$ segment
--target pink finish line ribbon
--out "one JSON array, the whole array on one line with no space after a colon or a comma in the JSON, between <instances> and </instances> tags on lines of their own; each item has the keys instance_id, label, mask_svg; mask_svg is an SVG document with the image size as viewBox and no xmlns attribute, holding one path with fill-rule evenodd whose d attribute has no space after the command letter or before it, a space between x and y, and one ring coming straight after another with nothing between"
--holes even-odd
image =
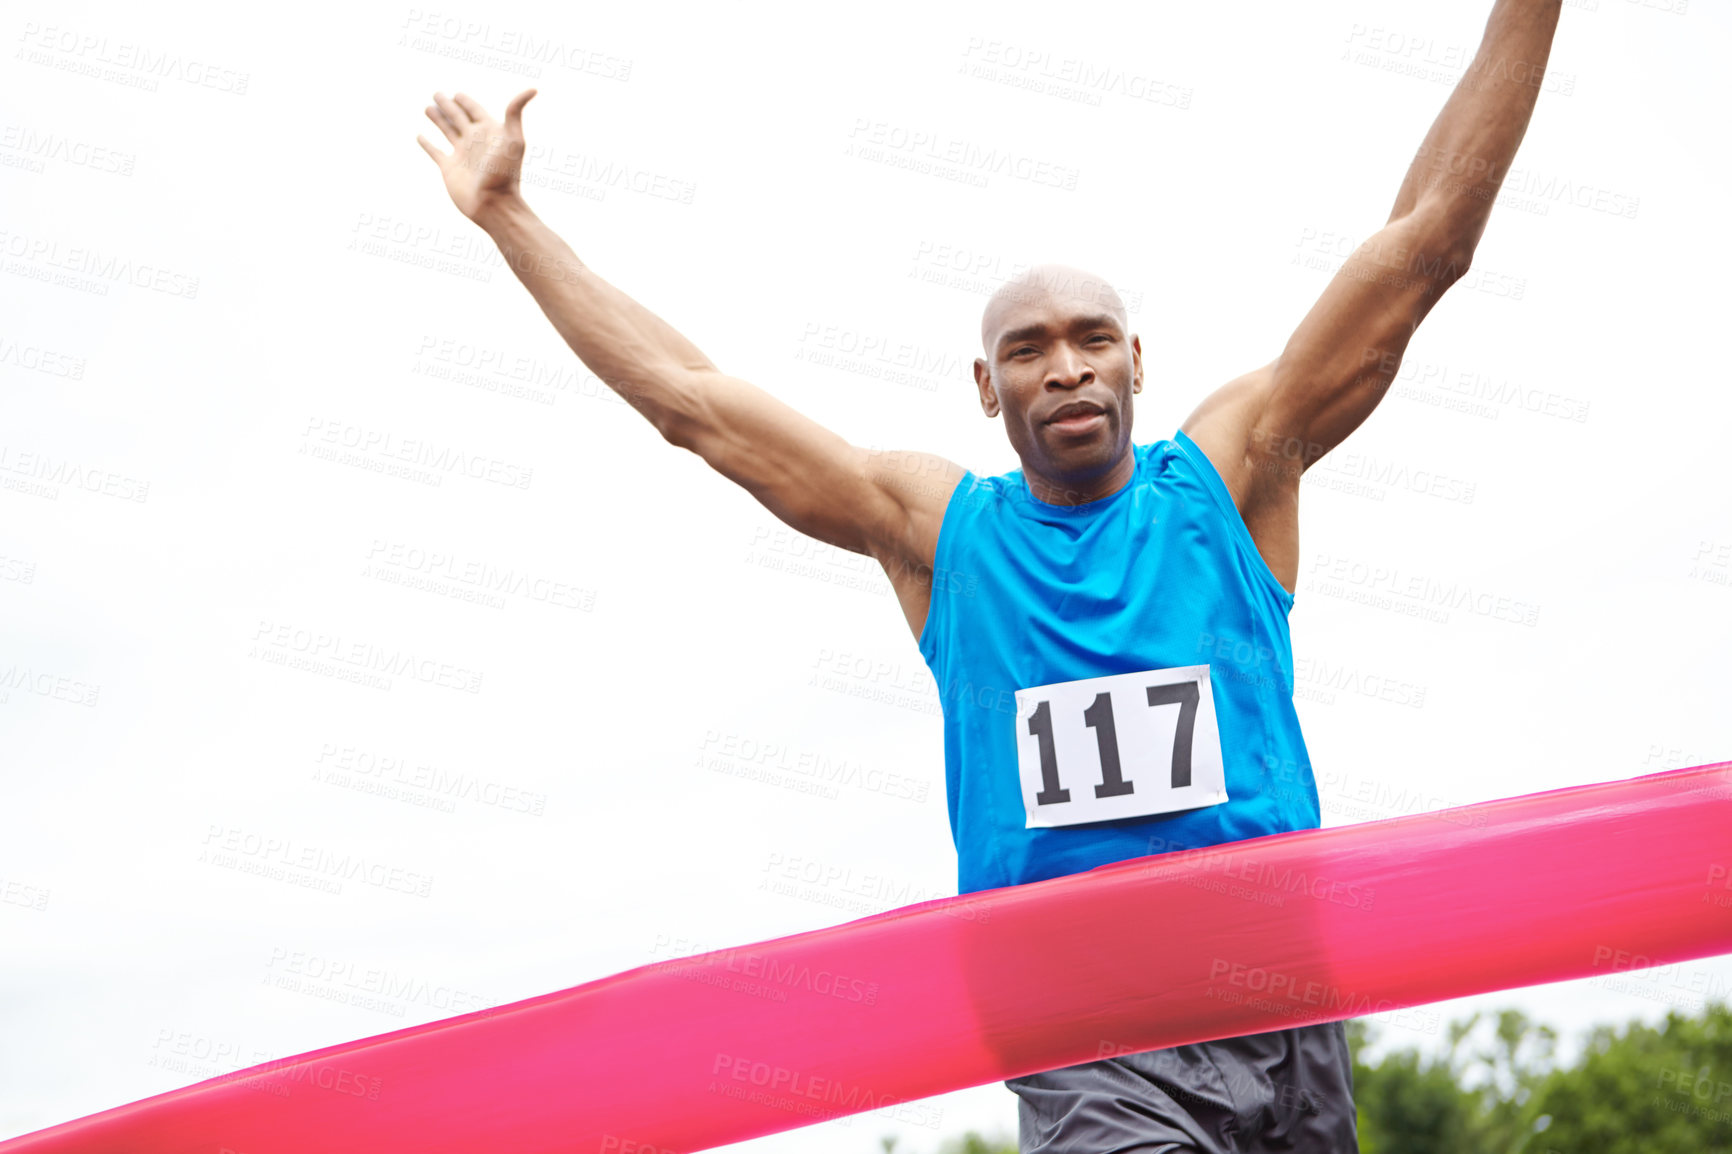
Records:
<instances>
[{"instance_id":1,"label":"pink finish line ribbon","mask_svg":"<svg viewBox=\"0 0 1732 1154\"><path fill-rule=\"evenodd\" d=\"M916 1099L1100 1057L1375 1013L1401 1013L1434 1001L1732 953L1732 761L1331 829L1302 831L1128 861L1049 881L931 901L816 931L646 966L548 995L266 1063L1 1143L3 1154L466 1154L497 1149L522 1154L662 1154L700 1150L867 1110L917 1120Z\"/></svg>"}]
</instances>

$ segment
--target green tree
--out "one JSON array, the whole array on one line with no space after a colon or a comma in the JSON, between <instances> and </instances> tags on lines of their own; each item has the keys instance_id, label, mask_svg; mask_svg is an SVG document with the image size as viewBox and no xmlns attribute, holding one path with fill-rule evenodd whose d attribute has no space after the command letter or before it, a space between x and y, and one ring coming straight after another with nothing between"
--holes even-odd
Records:
<instances>
[{"instance_id":1,"label":"green tree","mask_svg":"<svg viewBox=\"0 0 1732 1154\"><path fill-rule=\"evenodd\" d=\"M1002 1135L984 1136L972 1129L961 1135L946 1139L939 1148L939 1154L1018 1154L1018 1141L1014 1136L1008 1137ZM892 1135L885 1135L879 1140L885 1154L894 1154L898 1139Z\"/></svg>"},{"instance_id":2,"label":"green tree","mask_svg":"<svg viewBox=\"0 0 1732 1154\"><path fill-rule=\"evenodd\" d=\"M1732 1006L1711 1002L1698 1017L1671 1012L1658 1028L1634 1020L1621 1029L1600 1025L1589 1034L1578 1062L1566 1069L1555 1066L1556 1032L1512 1008L1449 1022L1440 1052L1424 1056L1414 1047L1389 1051L1372 1064L1362 1056L1377 1039L1374 1024L1362 1018L1347 1021L1362 1154L1732 1154ZM937 1154L1017 1154L1015 1137L984 1136L972 1131L944 1141ZM894 1154L895 1138L882 1139L884 1154Z\"/></svg>"},{"instance_id":3,"label":"green tree","mask_svg":"<svg viewBox=\"0 0 1732 1154\"><path fill-rule=\"evenodd\" d=\"M1478 1013L1449 1024L1442 1053L1424 1058L1414 1047L1393 1051L1371 1066L1359 1056L1373 1039L1371 1023L1361 1019L1348 1022L1349 1042L1354 1055L1354 1087L1362 1154L1510 1154L1521 1149L1534 1132L1539 1110L1534 1098L1549 1076L1557 1036L1550 1027L1536 1025L1518 1010L1501 1010L1494 1019Z\"/></svg>"},{"instance_id":4,"label":"green tree","mask_svg":"<svg viewBox=\"0 0 1732 1154\"><path fill-rule=\"evenodd\" d=\"M1672 1010L1658 1028L1632 1021L1622 1033L1604 1025L1592 1031L1579 1065L1556 1074L1535 1097L1547 1125L1523 1154L1704 1154L1732 1152L1732 1007L1711 1003L1700 1017L1687 1017Z\"/></svg>"},{"instance_id":5,"label":"green tree","mask_svg":"<svg viewBox=\"0 0 1732 1154\"><path fill-rule=\"evenodd\" d=\"M1362 1062L1360 1054L1374 1039L1373 1027L1363 1019L1351 1019L1346 1026L1353 1059L1353 1076L1361 1154L1463 1154L1470 1149L1469 1142L1476 1121L1474 1097L1460 1089L1449 1056L1425 1060L1412 1048L1387 1053L1375 1066ZM1458 1040L1452 1036L1451 1055Z\"/></svg>"},{"instance_id":6,"label":"green tree","mask_svg":"<svg viewBox=\"0 0 1732 1154\"><path fill-rule=\"evenodd\" d=\"M1014 1138L1007 1138L1002 1135L987 1137L973 1131L968 1131L959 1138L951 1138L941 1145L939 1154L1018 1154L1018 1141Z\"/></svg>"},{"instance_id":7,"label":"green tree","mask_svg":"<svg viewBox=\"0 0 1732 1154\"><path fill-rule=\"evenodd\" d=\"M1459 1025L1451 1023L1452 1054L1459 1081L1470 1085L1475 1102L1474 1150L1513 1153L1521 1150L1536 1131L1541 1113L1535 1097L1552 1073L1557 1035L1551 1027L1533 1024L1520 1010L1500 1010L1493 1022L1489 1046L1466 1058L1456 1057L1457 1041L1471 1036L1481 1017L1476 1013Z\"/></svg>"}]
</instances>

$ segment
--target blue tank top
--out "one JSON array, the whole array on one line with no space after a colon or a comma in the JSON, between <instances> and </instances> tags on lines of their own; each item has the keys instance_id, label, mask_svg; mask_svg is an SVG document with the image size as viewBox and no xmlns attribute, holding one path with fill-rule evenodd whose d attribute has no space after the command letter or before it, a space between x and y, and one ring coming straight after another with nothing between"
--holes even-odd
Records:
<instances>
[{"instance_id":1,"label":"blue tank top","mask_svg":"<svg viewBox=\"0 0 1732 1154\"><path fill-rule=\"evenodd\" d=\"M1021 469L985 478L966 471L948 501L937 542L931 602L918 646L937 683L943 709L947 797L962 894L1067 875L1129 858L1319 826L1318 796L1294 703L1288 614L1294 599L1269 572L1217 471L1199 447L1181 430L1172 439L1133 447L1136 473L1119 492L1078 506L1055 506L1032 496ZM1026 828L1016 746L1016 689L1098 676L1208 664L1228 801L1186 811L1052 828Z\"/></svg>"}]
</instances>

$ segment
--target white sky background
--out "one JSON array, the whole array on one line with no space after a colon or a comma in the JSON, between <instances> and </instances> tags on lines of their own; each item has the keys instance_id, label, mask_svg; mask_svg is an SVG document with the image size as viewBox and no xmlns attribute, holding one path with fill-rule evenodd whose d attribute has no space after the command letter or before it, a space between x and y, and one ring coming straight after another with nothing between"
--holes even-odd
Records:
<instances>
[{"instance_id":1,"label":"white sky background","mask_svg":"<svg viewBox=\"0 0 1732 1154\"><path fill-rule=\"evenodd\" d=\"M572 986L667 956L793 933L955 890L936 697L889 585L854 557L800 537L589 379L477 229L456 213L415 140L432 90L467 91L497 113L524 81L508 37L552 37L591 68L541 64L527 120L534 206L591 266L680 328L714 359L859 444L930 449L988 474L1017 466L999 422L982 419L968 374L985 294L1020 264L1055 259L1098 270L1130 297L1148 368L1133 439L1164 439L1211 388L1275 356L1341 256L1383 222L1406 165L1478 39L1490 4L1357 2L1097 7L1086 19L1038 6L477 5L441 11L489 27L473 41L406 27L415 8L365 3L283 9L7 3L0 114L0 588L9 688L0 704L0 1136L21 1133L260 1061ZM1732 534L1726 480L1727 378L1716 334L1726 311L1725 11L1703 3L1585 0L1567 9L1519 166L1529 181L1495 212L1474 267L1418 332L1397 391L1306 483L1294 635L1303 722L1330 825L1390 815L1360 788L1472 802L1731 758ZM1443 1016L1513 1005L1565 1031L1699 1006L1696 991L1732 988L1732 958L1654 978L1595 979L1443 1004ZM752 1150L867 1154L890 1131L919 1154L967 1126L1015 1132L1015 1098L994 1084L946 1097L936 1130L869 1115L747 1143ZM270 662L280 626L480 672L478 694L398 675L380 689ZM1046 161L1071 190L996 173L980 188L850 154L874 126ZM199 860L229 836L367 857L428 895L348 881L336 895L242 871L265 855ZM1457 583L1539 609L1531 627L1457 608L1440 624L1349 599L1364 568ZM705 767L705 739L904 776L913 798L847 784L826 797ZM326 434L424 442L495 462L504 483L451 474L432 485L302 453ZM432 554L548 582L488 605L411 587ZM1085 88L1086 102L1019 86L1069 62L1124 71L1157 100ZM891 705L807 684L824 661L868 662ZM130 45L216 68L209 85L119 62ZM163 271L154 287L63 268L79 251ZM26 453L71 463L111 492L32 478ZM367 971L385 971L421 994L344 1002ZM421 765L488 787L456 799L412 782ZM914 349L921 365L896 383L865 345ZM509 395L511 365L542 375L541 399ZM808 863L844 880L762 885ZM633 175L609 187L593 171L609 162Z\"/></svg>"}]
</instances>

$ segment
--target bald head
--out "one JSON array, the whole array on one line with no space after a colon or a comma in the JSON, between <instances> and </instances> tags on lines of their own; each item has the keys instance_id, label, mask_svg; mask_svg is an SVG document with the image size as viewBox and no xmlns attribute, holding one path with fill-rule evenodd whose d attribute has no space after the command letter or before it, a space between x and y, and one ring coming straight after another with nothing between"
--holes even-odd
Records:
<instances>
[{"instance_id":1,"label":"bald head","mask_svg":"<svg viewBox=\"0 0 1732 1154\"><path fill-rule=\"evenodd\" d=\"M982 314L984 357L974 360L974 377L984 415L1001 418L1012 446L1021 460L1031 493L1050 504L1076 504L1097 499L1121 487L1135 471L1136 459L1130 439L1134 398L1143 384L1140 339L1128 330L1128 312L1119 294L1101 277L1067 265L1045 264L1028 269L994 293Z\"/></svg>"},{"instance_id":2,"label":"bald head","mask_svg":"<svg viewBox=\"0 0 1732 1154\"><path fill-rule=\"evenodd\" d=\"M1043 264L1029 269L1000 287L989 300L983 313L981 333L984 351L990 361L997 336L1005 327L1008 319L1021 305L1051 302L1065 307L1063 311L1102 311L1110 313L1118 319L1122 328L1128 330L1128 313L1118 293L1104 278L1077 268L1061 264Z\"/></svg>"}]
</instances>

